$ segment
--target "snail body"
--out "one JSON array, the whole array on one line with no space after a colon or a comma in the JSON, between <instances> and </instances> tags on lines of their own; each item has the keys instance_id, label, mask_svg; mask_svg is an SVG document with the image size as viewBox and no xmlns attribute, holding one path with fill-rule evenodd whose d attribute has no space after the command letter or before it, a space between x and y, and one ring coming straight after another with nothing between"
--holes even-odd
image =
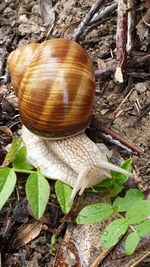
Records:
<instances>
[{"instance_id":1,"label":"snail body","mask_svg":"<svg viewBox=\"0 0 150 267\"><path fill-rule=\"evenodd\" d=\"M8 65L12 80L12 84L19 100L19 109L22 121L24 125L22 129L22 137L27 149L27 159L34 167L40 167L41 172L48 178L61 180L73 187L71 198L72 202L78 190L81 195L84 189L94 185L107 178L111 178L111 169L120 172L126 175L130 175L128 172L108 162L106 155L101 151L97 145L88 138L84 132L90 121L92 114L92 110L95 87L94 71L89 57L83 48L74 42L69 40L59 39L53 39L40 44L32 44L28 45L24 48L20 48L12 52L8 58Z\"/></svg>"}]
</instances>

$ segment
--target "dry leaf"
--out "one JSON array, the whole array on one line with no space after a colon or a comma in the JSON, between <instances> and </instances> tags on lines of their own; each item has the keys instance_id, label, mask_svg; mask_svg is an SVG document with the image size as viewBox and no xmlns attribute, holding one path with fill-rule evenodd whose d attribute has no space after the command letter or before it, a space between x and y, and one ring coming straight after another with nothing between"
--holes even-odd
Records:
<instances>
[{"instance_id":1,"label":"dry leaf","mask_svg":"<svg viewBox=\"0 0 150 267\"><path fill-rule=\"evenodd\" d=\"M36 221L32 220L30 223L26 223L21 226L16 232L13 237L10 243L11 248L15 249L21 245L27 244L37 237L38 237L42 229L42 227L43 223L41 222Z\"/></svg>"},{"instance_id":2,"label":"dry leaf","mask_svg":"<svg viewBox=\"0 0 150 267\"><path fill-rule=\"evenodd\" d=\"M50 0L39 0L40 14L43 21L46 25L52 26L55 20L55 13L54 9L52 5L52 1Z\"/></svg>"},{"instance_id":3,"label":"dry leaf","mask_svg":"<svg viewBox=\"0 0 150 267\"><path fill-rule=\"evenodd\" d=\"M64 30L61 35L61 37L67 39L71 39L72 35L73 34L75 29L76 29L80 22L79 20L77 21L72 23L64 29Z\"/></svg>"},{"instance_id":4,"label":"dry leaf","mask_svg":"<svg viewBox=\"0 0 150 267\"><path fill-rule=\"evenodd\" d=\"M147 1L141 4L141 6L147 9L149 9L150 7L150 0L147 0Z\"/></svg>"},{"instance_id":5,"label":"dry leaf","mask_svg":"<svg viewBox=\"0 0 150 267\"><path fill-rule=\"evenodd\" d=\"M12 131L6 126L0 126L0 134L5 134L6 136L13 137Z\"/></svg>"},{"instance_id":6,"label":"dry leaf","mask_svg":"<svg viewBox=\"0 0 150 267\"><path fill-rule=\"evenodd\" d=\"M136 27L137 31L138 36L139 35L140 40L148 39L149 31L149 26L148 26L150 23L150 9L149 9L139 22Z\"/></svg>"}]
</instances>

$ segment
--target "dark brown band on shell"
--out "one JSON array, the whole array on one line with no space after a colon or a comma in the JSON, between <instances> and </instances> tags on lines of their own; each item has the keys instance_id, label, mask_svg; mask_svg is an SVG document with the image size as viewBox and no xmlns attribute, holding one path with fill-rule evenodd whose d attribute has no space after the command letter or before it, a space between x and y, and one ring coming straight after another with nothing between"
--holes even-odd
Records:
<instances>
[{"instance_id":1,"label":"dark brown band on shell","mask_svg":"<svg viewBox=\"0 0 150 267\"><path fill-rule=\"evenodd\" d=\"M24 58L28 58L27 51L32 51L32 44L17 50L11 53L10 58L8 58L8 64L12 79L14 82L16 74L18 82L18 88L15 81L13 85L15 84L15 90L19 98L19 109L23 124L34 133L44 137L55 139L68 137L76 134L84 130L87 126L91 118L95 88L95 78L92 64L89 57L84 49L79 45L73 41L62 39L53 39L40 44L33 44L33 56L30 55L30 62L27 62L27 68L24 63L28 60L23 60L23 54L25 50ZM22 60L25 66L18 68ZM15 65L13 69L13 59L14 58ZM18 72L23 69L23 73ZM18 57L19 52L22 54Z\"/></svg>"}]
</instances>

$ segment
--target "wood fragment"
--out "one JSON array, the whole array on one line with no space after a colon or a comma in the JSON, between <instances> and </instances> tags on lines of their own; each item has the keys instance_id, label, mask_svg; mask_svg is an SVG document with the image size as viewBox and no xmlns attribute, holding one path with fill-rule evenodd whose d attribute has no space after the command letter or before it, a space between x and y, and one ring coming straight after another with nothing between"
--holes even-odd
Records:
<instances>
[{"instance_id":1,"label":"wood fragment","mask_svg":"<svg viewBox=\"0 0 150 267\"><path fill-rule=\"evenodd\" d=\"M115 69L115 65L113 65L113 66L108 68L104 70L96 70L95 73L95 77L101 79L102 80L106 80L113 74Z\"/></svg>"},{"instance_id":2,"label":"wood fragment","mask_svg":"<svg viewBox=\"0 0 150 267\"><path fill-rule=\"evenodd\" d=\"M116 2L112 2L114 3L110 3L110 5L105 8L104 11L103 11L98 15L94 16L89 23L88 26L90 26L98 22L102 19L110 15L110 13L111 15L113 11L115 11L118 5L118 3Z\"/></svg>"},{"instance_id":3,"label":"wood fragment","mask_svg":"<svg viewBox=\"0 0 150 267\"><path fill-rule=\"evenodd\" d=\"M135 56L130 58L127 62L127 68L132 68L136 66L136 68L148 67L150 64L150 54L144 54L140 56ZM95 70L95 77L102 80L108 79L114 72L115 70L115 64L113 64L113 65L105 70ZM133 72L131 72L127 73L131 76L135 77L139 77L139 73ZM150 74L148 73L142 73L141 76L144 77L149 77Z\"/></svg>"},{"instance_id":4,"label":"wood fragment","mask_svg":"<svg viewBox=\"0 0 150 267\"><path fill-rule=\"evenodd\" d=\"M134 89L135 88L132 88L122 101L117 108L114 113L115 117L119 116L118 115L118 112L120 112L121 107L128 98Z\"/></svg>"},{"instance_id":5,"label":"wood fragment","mask_svg":"<svg viewBox=\"0 0 150 267\"><path fill-rule=\"evenodd\" d=\"M138 68L142 67L146 67L150 65L150 53L145 54L145 52L143 55L139 56L135 56L131 58L127 61L127 68L131 67L135 67L136 65L136 69L138 66Z\"/></svg>"},{"instance_id":6,"label":"wood fragment","mask_svg":"<svg viewBox=\"0 0 150 267\"><path fill-rule=\"evenodd\" d=\"M150 73L140 72L127 72L127 75L129 75L133 77L140 78L142 79L150 77Z\"/></svg>"},{"instance_id":7,"label":"wood fragment","mask_svg":"<svg viewBox=\"0 0 150 267\"><path fill-rule=\"evenodd\" d=\"M143 253L145 254L137 260L135 260L137 261L129 266L132 267L136 267L141 266L138 264L143 263L144 259L145 259L150 256L150 252L145 252L147 253Z\"/></svg>"},{"instance_id":8,"label":"wood fragment","mask_svg":"<svg viewBox=\"0 0 150 267\"><path fill-rule=\"evenodd\" d=\"M141 108L141 105L139 101L139 98L137 96L136 101L139 109L141 110L142 106Z\"/></svg>"},{"instance_id":9,"label":"wood fragment","mask_svg":"<svg viewBox=\"0 0 150 267\"><path fill-rule=\"evenodd\" d=\"M5 2L0 4L0 14L2 14L7 7L12 3L15 1L13 0L9 0L5 1Z\"/></svg>"},{"instance_id":10,"label":"wood fragment","mask_svg":"<svg viewBox=\"0 0 150 267\"><path fill-rule=\"evenodd\" d=\"M127 17L128 22L127 25L127 43L126 47L128 55L130 55L132 50L133 42L133 34L135 23L135 10L134 12L135 4L135 0L127 0L127 6L128 10Z\"/></svg>"},{"instance_id":11,"label":"wood fragment","mask_svg":"<svg viewBox=\"0 0 150 267\"><path fill-rule=\"evenodd\" d=\"M137 102L134 102L135 107L139 115L140 112L139 108L137 104Z\"/></svg>"},{"instance_id":12,"label":"wood fragment","mask_svg":"<svg viewBox=\"0 0 150 267\"><path fill-rule=\"evenodd\" d=\"M101 123L101 122L97 120L99 119L95 119L94 124L97 129L101 132L109 135L113 138L116 139L125 146L129 148L134 152L139 153L143 153L144 151L143 149L134 143L130 141L126 138L124 137L119 133L118 133L111 129L107 127L102 124Z\"/></svg>"},{"instance_id":13,"label":"wood fragment","mask_svg":"<svg viewBox=\"0 0 150 267\"><path fill-rule=\"evenodd\" d=\"M75 31L72 37L73 40L77 42L78 41L80 36L83 32L87 26L89 22L97 11L98 11L101 5L103 4L104 0L96 0L95 4L92 6L89 12L83 20L83 22L82 20L78 27Z\"/></svg>"},{"instance_id":14,"label":"wood fragment","mask_svg":"<svg viewBox=\"0 0 150 267\"><path fill-rule=\"evenodd\" d=\"M92 46L100 42L100 40L101 42L103 38L101 37L96 37L94 38L82 41L81 44L82 46L89 45L87 46Z\"/></svg>"},{"instance_id":15,"label":"wood fragment","mask_svg":"<svg viewBox=\"0 0 150 267\"><path fill-rule=\"evenodd\" d=\"M150 103L147 103L142 109L141 113L140 114L136 120L134 121L133 126L133 127L137 127L139 124L142 118L146 116L150 111Z\"/></svg>"},{"instance_id":16,"label":"wood fragment","mask_svg":"<svg viewBox=\"0 0 150 267\"><path fill-rule=\"evenodd\" d=\"M115 76L115 80L119 83L123 83L124 79L124 73L126 62L126 50L127 32L127 5L124 0L118 0L117 18L117 22L116 41L116 65Z\"/></svg>"}]
</instances>

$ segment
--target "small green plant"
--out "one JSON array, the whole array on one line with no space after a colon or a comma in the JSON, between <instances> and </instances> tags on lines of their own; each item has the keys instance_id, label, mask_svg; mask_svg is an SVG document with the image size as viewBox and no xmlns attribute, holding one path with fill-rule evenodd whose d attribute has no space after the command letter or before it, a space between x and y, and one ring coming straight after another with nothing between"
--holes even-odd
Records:
<instances>
[{"instance_id":1,"label":"small green plant","mask_svg":"<svg viewBox=\"0 0 150 267\"><path fill-rule=\"evenodd\" d=\"M132 231L125 240L125 250L127 255L131 255L135 250L140 239L141 238L150 233L150 222L147 218L150 214L150 200L144 200L144 194L137 189L131 189L127 191L124 197L116 196L124 189L124 184L128 179L125 175L112 171L112 179L107 179L87 191L94 192L107 192L109 199L113 199L112 203L99 203L88 205L81 210L76 219L77 224L91 224L103 221L113 214L116 214L117 219L113 220L110 224L107 225L100 239L100 242L103 248L112 248L126 232L130 228ZM20 138L15 137L13 140L12 145L6 156L3 167L0 167L0 210L8 199L15 188L17 178L15 173L24 173L29 174L25 186L27 198L33 213L36 219L40 219L44 213L50 194L50 186L46 178L41 173L39 169L35 169L26 159L26 149ZM66 214L70 212L72 206L69 202L72 190L69 186L58 180L55 184L55 189L57 198L63 213ZM131 159L128 159L120 166L130 172L132 171L131 166ZM53 239L51 244L55 243ZM53 254L53 248L51 252ZM8 165L12 167L7 167Z\"/></svg>"},{"instance_id":2,"label":"small green plant","mask_svg":"<svg viewBox=\"0 0 150 267\"><path fill-rule=\"evenodd\" d=\"M122 235L124 235L130 227L132 231L127 237L125 241L125 250L127 255L131 255L135 250L141 238L150 233L150 221L147 219L150 214L150 200L144 200L144 194L137 189L129 189L126 193L124 197L117 197L111 204L101 203L92 204L87 206L81 210L76 219L77 224L90 224L102 221L107 218L113 214L116 214L117 219L113 220L111 223L106 226L100 239L100 242L103 248L108 249L117 244Z\"/></svg>"},{"instance_id":3,"label":"small green plant","mask_svg":"<svg viewBox=\"0 0 150 267\"><path fill-rule=\"evenodd\" d=\"M16 173L24 173L29 174L29 175L26 182L26 193L29 204L31 205L32 211L36 219L40 219L42 216L45 210L50 194L50 186L47 180L42 174L41 174L39 169L35 170L33 166L27 161L26 156L26 150L25 146L22 146L22 142L20 138L15 137L13 140L12 145L9 151L6 156L3 167L1 167L0 170L0 209L1 209L8 199L13 191L15 187L16 183ZM9 168L5 166L9 164L13 165Z\"/></svg>"}]
</instances>

